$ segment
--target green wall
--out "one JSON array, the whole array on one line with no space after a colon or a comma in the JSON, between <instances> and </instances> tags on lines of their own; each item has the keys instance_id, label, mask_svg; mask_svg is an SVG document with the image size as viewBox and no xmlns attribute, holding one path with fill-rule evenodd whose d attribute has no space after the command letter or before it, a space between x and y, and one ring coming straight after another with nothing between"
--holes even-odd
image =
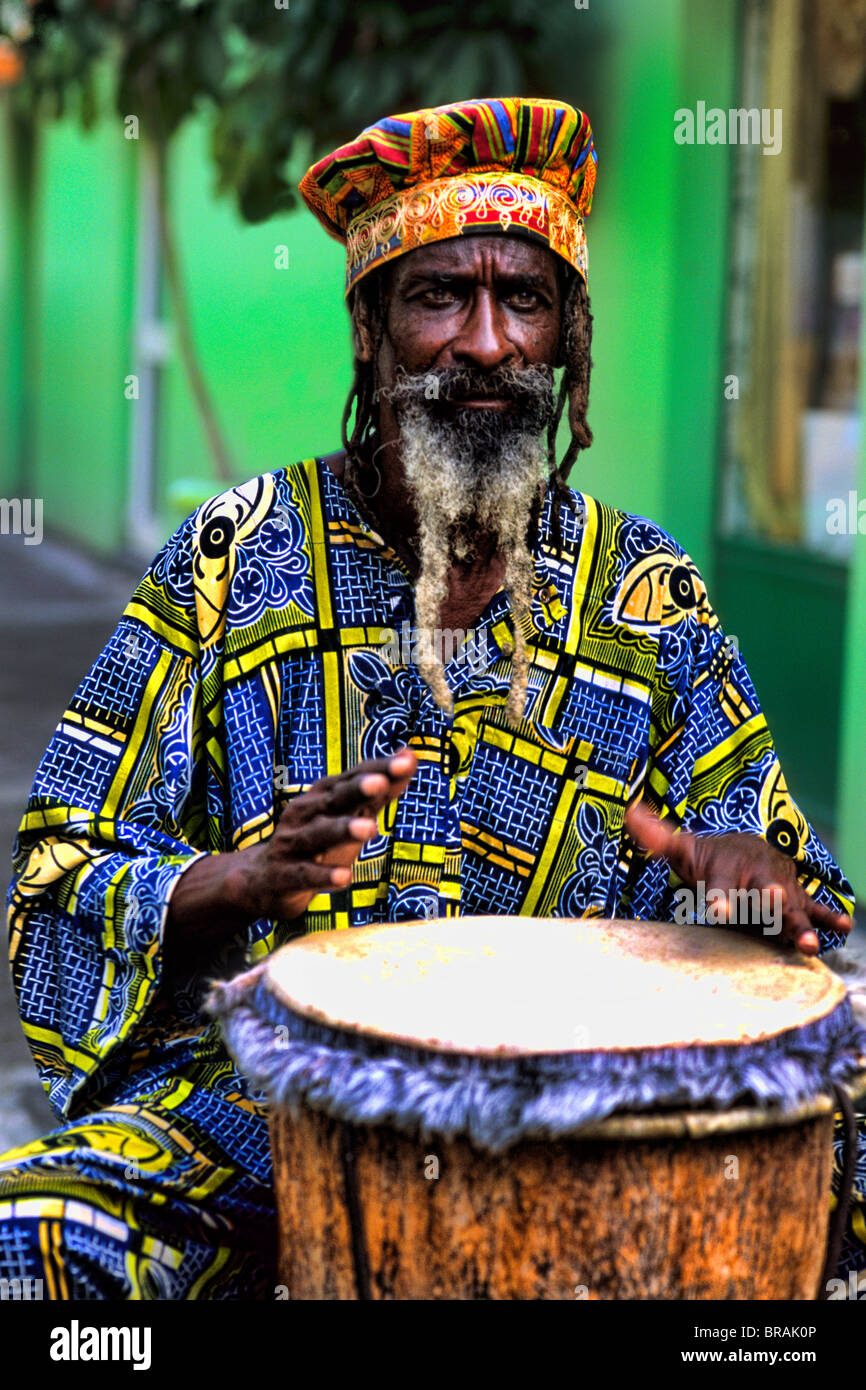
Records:
<instances>
[{"instance_id":1,"label":"green wall","mask_svg":"<svg viewBox=\"0 0 866 1390\"><path fill-rule=\"evenodd\" d=\"M839 787L839 856L861 904L866 900L866 806L863 799L866 782L866 628L866 537L858 534L849 574L849 589L843 664L837 662L827 667L826 680L829 686L841 687L842 718ZM866 420L866 313L862 316L860 394L860 420ZM862 432L857 484L859 498L866 497L866 429Z\"/></svg>"},{"instance_id":2,"label":"green wall","mask_svg":"<svg viewBox=\"0 0 866 1390\"><path fill-rule=\"evenodd\" d=\"M736 88L736 0L708 4L671 0L651 6L627 0L610 0L599 8L598 67L590 79L599 103L594 123L599 153L597 196L588 223L591 298L595 317L590 421L596 438L591 450L579 460L572 481L613 504L652 517L673 532L712 583L715 469L722 394L723 344L730 162L726 148L674 144L674 111L702 99L727 108Z\"/></svg>"},{"instance_id":3,"label":"green wall","mask_svg":"<svg viewBox=\"0 0 866 1390\"><path fill-rule=\"evenodd\" d=\"M124 377L130 370L131 297L133 277L136 151L110 122L85 137L70 122L41 127L28 151L25 129L14 124L4 106L2 180L5 208L0 233L0 307L3 329L0 341L3 387L0 393L0 479L7 490L44 499L44 527L74 537L96 552L115 553L123 546L126 457L129 403L124 400Z\"/></svg>"},{"instance_id":4,"label":"green wall","mask_svg":"<svg viewBox=\"0 0 866 1390\"><path fill-rule=\"evenodd\" d=\"M701 96L726 105L733 80L735 1L663 0L653 7L611 0L583 11L561 5L547 19L557 55L546 90L590 111L600 157L597 198L589 223L590 289L595 317L594 370L590 418L597 441L573 472L572 483L613 503L652 516L674 531L706 572L709 568L715 443L721 390L719 316L723 299L727 160L719 149L679 147L673 142L673 111ZM124 400L123 379L132 368L131 319L136 227L136 142L124 140L120 121L106 120L85 137L67 123L40 129L37 281L35 404L28 430L34 488L45 498L45 524L108 553L123 547L130 426L135 403ZM216 200L203 120L186 125L170 154L169 189L197 344L239 479L336 445L350 370L348 331L342 295L342 253L303 208L255 228L243 223L228 200ZM220 488L175 350L160 376L158 528L166 534L196 499ZM8 333L3 349L13 357L8 382L22 376L22 343ZM0 253L6 268L5 296L15 277L15 244ZM275 268L274 248L289 246L289 269ZM0 408L8 421L10 390ZM191 482L178 504L178 483Z\"/></svg>"},{"instance_id":5,"label":"green wall","mask_svg":"<svg viewBox=\"0 0 866 1390\"><path fill-rule=\"evenodd\" d=\"M848 578L846 568L815 556L805 563L801 552L742 539L725 539L718 547L716 602L728 619L728 631L735 636L754 682L792 795L822 834L832 833L836 809L836 789L840 747L841 690L838 672L845 644Z\"/></svg>"},{"instance_id":6,"label":"green wall","mask_svg":"<svg viewBox=\"0 0 866 1390\"><path fill-rule=\"evenodd\" d=\"M133 369L131 334L131 299L134 276L134 241L136 144L123 138L120 123L104 122L87 136L67 123L44 130L39 191L39 286L38 387L35 412L36 458L32 481L35 494L44 498L44 525L81 538L92 550L115 553L124 540L125 471L128 449L129 411L135 407L124 395L124 380Z\"/></svg>"},{"instance_id":7,"label":"green wall","mask_svg":"<svg viewBox=\"0 0 866 1390\"><path fill-rule=\"evenodd\" d=\"M237 481L339 447L341 414L351 377L348 319L343 302L344 252L303 208L254 227L243 222L229 201L214 199L205 128L199 122L185 129L170 156L169 189L201 362L215 401L223 433L235 463ZM160 425L160 493L167 499L172 484L186 478L202 480L203 496L219 489L199 421L193 410L181 364L175 354L164 372ZM288 268L276 269L276 247L288 247ZM177 524L181 513L165 505L166 526Z\"/></svg>"},{"instance_id":8,"label":"green wall","mask_svg":"<svg viewBox=\"0 0 866 1390\"><path fill-rule=\"evenodd\" d=\"M0 491L5 496L26 495L33 441L26 426L35 393L35 366L32 355L36 314L31 294L35 283L33 235L35 143L30 132L10 120L0 123L0 250L0 309L2 313L0 337Z\"/></svg>"}]
</instances>

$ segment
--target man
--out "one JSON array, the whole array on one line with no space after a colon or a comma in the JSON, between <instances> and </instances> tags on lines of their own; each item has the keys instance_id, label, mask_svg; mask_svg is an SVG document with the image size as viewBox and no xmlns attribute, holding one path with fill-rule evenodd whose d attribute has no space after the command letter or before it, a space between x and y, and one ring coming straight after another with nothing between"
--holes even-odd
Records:
<instances>
[{"instance_id":1,"label":"man","mask_svg":"<svg viewBox=\"0 0 866 1390\"><path fill-rule=\"evenodd\" d=\"M62 1127L0 1163L0 1260L6 1277L43 1277L52 1297L274 1297L274 1219L266 1120L198 1007L204 983L304 932L470 912L675 918L684 888L766 889L780 909L771 924L807 955L841 940L850 924L852 889L790 797L743 661L723 635L695 565L661 528L569 490L565 474L592 437L587 421L591 333L584 230L597 164L587 116L557 102L479 101L384 120L309 170L301 192L329 231L346 241L356 371L339 451L262 476L207 503L172 536L139 585L115 634L76 693L39 768L18 840L10 909L12 967L25 1029ZM572 444L557 467L556 430L566 407ZM861 1204L843 1258L860 1259Z\"/></svg>"}]
</instances>

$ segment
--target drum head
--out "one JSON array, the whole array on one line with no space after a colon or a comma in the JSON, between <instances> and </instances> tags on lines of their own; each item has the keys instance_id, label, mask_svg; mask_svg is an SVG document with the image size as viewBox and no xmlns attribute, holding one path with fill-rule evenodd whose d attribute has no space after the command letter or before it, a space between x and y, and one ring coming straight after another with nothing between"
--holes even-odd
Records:
<instances>
[{"instance_id":1,"label":"drum head","mask_svg":"<svg viewBox=\"0 0 866 1390\"><path fill-rule=\"evenodd\" d=\"M434 1050L495 1056L617 1051L749 1043L770 1038L824 1018L846 998L845 984L820 962L766 940L750 938L731 929L629 921L538 919L526 917L463 917L430 922L380 926L310 935L281 949L267 962L268 990L294 1013L336 1029Z\"/></svg>"}]
</instances>

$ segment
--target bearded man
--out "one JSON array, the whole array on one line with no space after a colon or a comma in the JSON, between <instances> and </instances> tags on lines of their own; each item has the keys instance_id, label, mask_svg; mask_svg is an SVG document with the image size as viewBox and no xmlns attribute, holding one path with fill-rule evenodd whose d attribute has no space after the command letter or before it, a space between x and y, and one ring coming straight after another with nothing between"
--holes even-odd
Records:
<instances>
[{"instance_id":1,"label":"bearded man","mask_svg":"<svg viewBox=\"0 0 866 1390\"><path fill-rule=\"evenodd\" d=\"M205 504L171 539L142 579L113 637L76 693L39 768L20 831L10 906L12 967L23 1023L61 1127L0 1163L0 1273L42 1279L51 1297L274 1298L274 1203L266 1120L199 1007L203 985L304 932L467 913L677 919L682 886L774 890L782 933L807 955L840 942L851 923L852 889L789 795L744 662L722 632L695 564L662 528L569 489L566 478L580 450L587 448L591 326L584 222L591 205L597 161L587 116L559 102L511 99L472 102L383 120L309 170L300 188L317 217L346 244L356 371L339 450L264 475ZM863 1199L855 1204L842 1265L862 1257ZM572 439L560 465L554 450L564 411Z\"/></svg>"}]
</instances>

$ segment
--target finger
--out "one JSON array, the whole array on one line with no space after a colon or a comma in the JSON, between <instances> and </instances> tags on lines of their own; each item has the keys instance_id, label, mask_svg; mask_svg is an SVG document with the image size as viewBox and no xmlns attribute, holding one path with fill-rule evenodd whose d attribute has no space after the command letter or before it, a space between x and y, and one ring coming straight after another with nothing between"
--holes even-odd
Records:
<instances>
[{"instance_id":1,"label":"finger","mask_svg":"<svg viewBox=\"0 0 866 1390\"><path fill-rule=\"evenodd\" d=\"M410 778L417 768L417 755L407 744L397 750L390 760L388 772L391 779L399 781Z\"/></svg>"},{"instance_id":2,"label":"finger","mask_svg":"<svg viewBox=\"0 0 866 1390\"><path fill-rule=\"evenodd\" d=\"M402 794L417 771L418 763L417 755L410 747L404 747L396 752L388 762L387 775L389 785L381 799L382 805Z\"/></svg>"},{"instance_id":3,"label":"finger","mask_svg":"<svg viewBox=\"0 0 866 1390\"><path fill-rule=\"evenodd\" d=\"M707 913L712 909L716 924L727 923L734 926L744 925L738 921L730 922L731 914L728 894L722 885L708 885L706 889L706 901ZM735 910L734 917L738 916Z\"/></svg>"},{"instance_id":4,"label":"finger","mask_svg":"<svg viewBox=\"0 0 866 1390\"><path fill-rule=\"evenodd\" d=\"M311 858L336 846L351 845L357 848L378 833L377 822L372 818L348 816L334 818L322 815L292 833L285 843L286 852L299 860Z\"/></svg>"},{"instance_id":5,"label":"finger","mask_svg":"<svg viewBox=\"0 0 866 1390\"><path fill-rule=\"evenodd\" d=\"M417 755L407 745L392 755L365 760L344 772L319 779L290 802L283 814L293 813L290 818L292 823L300 824L323 812L344 813L368 810L374 814L392 797L401 794L417 769Z\"/></svg>"},{"instance_id":6,"label":"finger","mask_svg":"<svg viewBox=\"0 0 866 1390\"><path fill-rule=\"evenodd\" d=\"M387 792L389 784L387 776L380 774L354 774L350 779L334 779L330 787L316 792L312 788L296 796L281 813L280 826L291 828L306 824L321 815L334 816L363 812Z\"/></svg>"},{"instance_id":7,"label":"finger","mask_svg":"<svg viewBox=\"0 0 866 1390\"><path fill-rule=\"evenodd\" d=\"M319 779L310 786L308 793L328 793L334 791L342 785L366 774L379 774L387 776L387 769L390 758L385 756L378 758L365 760L339 773L327 775Z\"/></svg>"},{"instance_id":8,"label":"finger","mask_svg":"<svg viewBox=\"0 0 866 1390\"><path fill-rule=\"evenodd\" d=\"M662 820L647 808L638 803L627 812L625 826L636 842L652 856L664 858L672 867L683 882L693 886L696 881L695 837L688 832L674 831L668 822Z\"/></svg>"},{"instance_id":9,"label":"finger","mask_svg":"<svg viewBox=\"0 0 866 1390\"><path fill-rule=\"evenodd\" d=\"M758 887L761 895L759 917L764 935L778 935L780 931L784 931L785 916L790 898L788 889L781 883L775 880L769 884L750 882L750 886ZM769 916L770 925L765 921Z\"/></svg>"},{"instance_id":10,"label":"finger","mask_svg":"<svg viewBox=\"0 0 866 1390\"><path fill-rule=\"evenodd\" d=\"M785 936L807 955L817 955L820 949L820 939L814 927L846 934L851 929L852 919L845 914L841 914L812 899L796 880L787 888L777 882L769 886L774 924L781 911L781 924Z\"/></svg>"},{"instance_id":11,"label":"finger","mask_svg":"<svg viewBox=\"0 0 866 1390\"><path fill-rule=\"evenodd\" d=\"M815 932L809 918L802 908L788 906L783 919L783 929L784 933L802 953L808 956L816 956L820 948L819 938Z\"/></svg>"},{"instance_id":12,"label":"finger","mask_svg":"<svg viewBox=\"0 0 866 1390\"><path fill-rule=\"evenodd\" d=\"M751 869L745 882L747 895L757 892L757 903L748 895L746 899L747 917L746 925L760 926L764 935L777 935L783 931L786 907L790 901L799 908L803 906L797 897L791 898L791 884L787 887L777 878L768 873L766 864L758 864ZM794 880L793 889L798 888Z\"/></svg>"},{"instance_id":13,"label":"finger","mask_svg":"<svg viewBox=\"0 0 866 1390\"><path fill-rule=\"evenodd\" d=\"M330 805L330 796L327 792L313 794L309 791L298 795L289 802L281 813L278 826L291 828L302 825L325 813Z\"/></svg>"},{"instance_id":14,"label":"finger","mask_svg":"<svg viewBox=\"0 0 866 1390\"><path fill-rule=\"evenodd\" d=\"M359 775L335 787L330 796L328 810L332 814L354 813L359 814L375 814L387 798L390 782L387 776L381 773L370 773Z\"/></svg>"},{"instance_id":15,"label":"finger","mask_svg":"<svg viewBox=\"0 0 866 1390\"><path fill-rule=\"evenodd\" d=\"M853 918L847 914L839 912L812 898L805 893L805 910L814 924L827 930L844 935L850 932L854 924Z\"/></svg>"},{"instance_id":16,"label":"finger","mask_svg":"<svg viewBox=\"0 0 866 1390\"><path fill-rule=\"evenodd\" d=\"M275 896L279 898L290 897L305 890L331 891L346 887L351 881L354 872L351 867L326 865L308 861L287 864L287 872L280 875L275 890Z\"/></svg>"},{"instance_id":17,"label":"finger","mask_svg":"<svg viewBox=\"0 0 866 1390\"><path fill-rule=\"evenodd\" d=\"M417 757L413 750L405 748L386 761L387 769L385 773L380 772L364 773L355 780L362 798L355 803L355 809L375 815L389 802L402 795L417 770ZM347 784L347 790L337 789L334 794L336 804L342 810L344 798L354 796L354 784Z\"/></svg>"},{"instance_id":18,"label":"finger","mask_svg":"<svg viewBox=\"0 0 866 1390\"><path fill-rule=\"evenodd\" d=\"M417 757L413 750L407 746L403 746L393 754L365 760L341 773L322 778L311 786L310 791L317 792L322 791L327 792L339 790L347 783L353 783L366 776L382 776L389 780L398 780L413 773L417 766Z\"/></svg>"},{"instance_id":19,"label":"finger","mask_svg":"<svg viewBox=\"0 0 866 1390\"><path fill-rule=\"evenodd\" d=\"M671 828L639 801L626 812L625 825L628 832L640 847L650 853L664 855L669 848L674 838Z\"/></svg>"}]
</instances>

